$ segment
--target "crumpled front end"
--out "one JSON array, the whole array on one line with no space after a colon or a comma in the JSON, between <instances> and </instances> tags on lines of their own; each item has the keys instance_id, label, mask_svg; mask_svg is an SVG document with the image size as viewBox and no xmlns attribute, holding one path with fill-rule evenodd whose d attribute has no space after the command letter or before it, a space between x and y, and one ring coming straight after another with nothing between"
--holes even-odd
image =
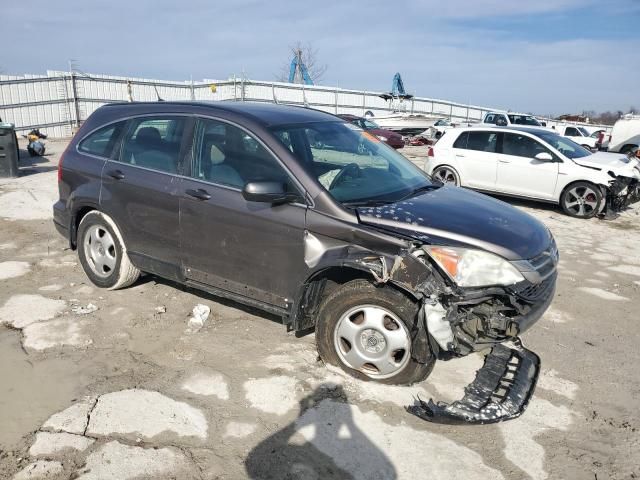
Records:
<instances>
[{"instance_id":1,"label":"crumpled front end","mask_svg":"<svg viewBox=\"0 0 640 480\"><path fill-rule=\"evenodd\" d=\"M617 217L619 213L631 205L640 201L640 179L622 176L614 176L610 171L609 175L615 178L611 181L606 192L606 203L604 213L604 219L612 219ZM637 174L640 178L640 169Z\"/></svg>"}]
</instances>

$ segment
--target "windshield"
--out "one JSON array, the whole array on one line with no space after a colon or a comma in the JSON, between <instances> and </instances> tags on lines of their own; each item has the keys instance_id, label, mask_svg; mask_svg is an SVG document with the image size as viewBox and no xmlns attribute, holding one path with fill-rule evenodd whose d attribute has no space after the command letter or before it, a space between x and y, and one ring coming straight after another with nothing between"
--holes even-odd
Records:
<instances>
[{"instance_id":1,"label":"windshield","mask_svg":"<svg viewBox=\"0 0 640 480\"><path fill-rule=\"evenodd\" d=\"M409 197L423 189L436 187L425 173L408 160L370 134L349 123L337 122L314 123L273 127L272 131L281 142L294 154L302 166L339 202L351 206L381 203L392 203Z\"/></svg>"},{"instance_id":2,"label":"windshield","mask_svg":"<svg viewBox=\"0 0 640 480\"><path fill-rule=\"evenodd\" d=\"M590 135L590 133L583 127L578 127L578 130L584 135L582 136L589 137Z\"/></svg>"},{"instance_id":3,"label":"windshield","mask_svg":"<svg viewBox=\"0 0 640 480\"><path fill-rule=\"evenodd\" d=\"M565 156L571 159L582 158L590 155L593 153L569 139L552 132L532 131L531 133L537 136L549 144Z\"/></svg>"},{"instance_id":4,"label":"windshield","mask_svg":"<svg viewBox=\"0 0 640 480\"><path fill-rule=\"evenodd\" d=\"M533 116L521 115L516 115L510 114L508 116L511 124L522 125L538 126L542 126Z\"/></svg>"},{"instance_id":5,"label":"windshield","mask_svg":"<svg viewBox=\"0 0 640 480\"><path fill-rule=\"evenodd\" d=\"M379 125L372 121L368 120L363 120L362 122L362 126L363 128L368 130L375 129L380 129Z\"/></svg>"}]
</instances>

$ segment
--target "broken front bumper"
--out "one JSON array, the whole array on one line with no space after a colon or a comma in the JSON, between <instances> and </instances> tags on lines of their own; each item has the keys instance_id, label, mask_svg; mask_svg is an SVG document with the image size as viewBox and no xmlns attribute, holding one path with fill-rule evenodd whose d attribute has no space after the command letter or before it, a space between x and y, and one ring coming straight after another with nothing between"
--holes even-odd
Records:
<instances>
[{"instance_id":1,"label":"broken front bumper","mask_svg":"<svg viewBox=\"0 0 640 480\"><path fill-rule=\"evenodd\" d=\"M604 219L612 219L618 217L617 213L623 210L632 204L640 201L640 181L632 178L620 176L610 183L606 196L606 203L604 211Z\"/></svg>"},{"instance_id":2,"label":"broken front bumper","mask_svg":"<svg viewBox=\"0 0 640 480\"><path fill-rule=\"evenodd\" d=\"M465 388L465 394L463 398L450 404L442 402L434 403L432 399L428 402L418 399L414 405L406 408L411 413L430 422L448 424L488 424L516 418L522 414L526 408L535 388L540 368L540 358L533 352L523 347L518 339L511 347L501 344L495 346L487 356L483 367L477 372L475 380Z\"/></svg>"}]
</instances>

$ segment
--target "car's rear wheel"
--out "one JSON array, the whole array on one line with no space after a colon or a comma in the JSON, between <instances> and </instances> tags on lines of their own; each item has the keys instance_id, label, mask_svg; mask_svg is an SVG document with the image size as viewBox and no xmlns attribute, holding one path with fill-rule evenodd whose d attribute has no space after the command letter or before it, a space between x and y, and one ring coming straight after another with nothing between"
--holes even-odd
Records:
<instances>
[{"instance_id":1,"label":"car's rear wheel","mask_svg":"<svg viewBox=\"0 0 640 480\"><path fill-rule=\"evenodd\" d=\"M132 285L138 278L141 272L130 262L122 236L114 221L106 214L95 210L87 213L82 219L78 228L78 253L81 265L92 283L101 288L116 289Z\"/></svg>"},{"instance_id":2,"label":"car's rear wheel","mask_svg":"<svg viewBox=\"0 0 640 480\"><path fill-rule=\"evenodd\" d=\"M576 182L568 186L563 192L560 199L560 204L564 212L568 215L577 218L587 219L593 217L600 211L601 203L604 200L600 188L589 182Z\"/></svg>"},{"instance_id":3,"label":"car's rear wheel","mask_svg":"<svg viewBox=\"0 0 640 480\"><path fill-rule=\"evenodd\" d=\"M340 286L325 298L320 305L316 330L316 340L319 355L326 363L337 366L357 378L391 384L412 384L426 378L432 370L435 362L435 357L430 351L425 362L418 362L412 356L412 341L410 332L416 327L418 306L400 292L388 286L377 287L365 280L357 279Z\"/></svg>"},{"instance_id":4,"label":"car's rear wheel","mask_svg":"<svg viewBox=\"0 0 640 480\"><path fill-rule=\"evenodd\" d=\"M446 166L440 166L435 169L432 174L433 178L443 183L458 186L460 186L460 179L458 174L456 170L452 167L444 165Z\"/></svg>"}]
</instances>

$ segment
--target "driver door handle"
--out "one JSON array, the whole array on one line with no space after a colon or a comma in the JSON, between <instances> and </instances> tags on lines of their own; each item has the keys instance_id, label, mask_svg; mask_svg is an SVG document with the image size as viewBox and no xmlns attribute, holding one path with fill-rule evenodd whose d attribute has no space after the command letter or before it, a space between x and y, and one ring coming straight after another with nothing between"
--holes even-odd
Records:
<instances>
[{"instance_id":1,"label":"driver door handle","mask_svg":"<svg viewBox=\"0 0 640 480\"><path fill-rule=\"evenodd\" d=\"M499 162L504 163L512 163L511 160L503 159L499 159Z\"/></svg>"},{"instance_id":2,"label":"driver door handle","mask_svg":"<svg viewBox=\"0 0 640 480\"><path fill-rule=\"evenodd\" d=\"M125 178L125 177L124 173L120 170L116 169L117 170L111 170L107 172L107 175L116 180L121 180Z\"/></svg>"},{"instance_id":3,"label":"driver door handle","mask_svg":"<svg viewBox=\"0 0 640 480\"><path fill-rule=\"evenodd\" d=\"M202 189L186 189L186 194L194 198L203 201L208 200L212 197L211 196L206 190Z\"/></svg>"}]
</instances>

